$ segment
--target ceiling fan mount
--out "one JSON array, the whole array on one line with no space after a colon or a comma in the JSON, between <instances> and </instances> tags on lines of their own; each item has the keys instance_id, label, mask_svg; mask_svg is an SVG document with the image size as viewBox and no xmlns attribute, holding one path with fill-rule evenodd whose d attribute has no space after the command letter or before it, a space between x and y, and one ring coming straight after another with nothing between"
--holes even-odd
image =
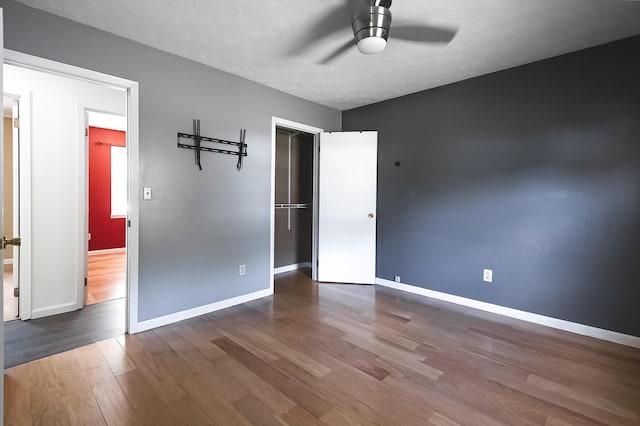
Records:
<instances>
[{"instance_id":1,"label":"ceiling fan mount","mask_svg":"<svg viewBox=\"0 0 640 426\"><path fill-rule=\"evenodd\" d=\"M357 48L362 54L373 54L380 53L386 46L392 19L392 15L389 9L392 1L379 2L372 0L369 7L357 12L351 23ZM382 3L386 5L377 5Z\"/></svg>"}]
</instances>

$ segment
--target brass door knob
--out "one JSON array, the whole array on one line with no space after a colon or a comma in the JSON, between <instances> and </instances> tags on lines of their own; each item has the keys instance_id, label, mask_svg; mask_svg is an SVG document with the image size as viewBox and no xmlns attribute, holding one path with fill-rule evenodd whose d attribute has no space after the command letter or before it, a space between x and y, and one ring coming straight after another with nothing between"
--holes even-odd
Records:
<instances>
[{"instance_id":1,"label":"brass door knob","mask_svg":"<svg viewBox=\"0 0 640 426\"><path fill-rule=\"evenodd\" d=\"M6 249L7 245L20 246L21 244L21 238L19 237L8 239L7 238L3 236L2 245L2 249Z\"/></svg>"},{"instance_id":2,"label":"brass door knob","mask_svg":"<svg viewBox=\"0 0 640 426\"><path fill-rule=\"evenodd\" d=\"M374 216L374 214L373 213L369 213L368 216L369 218L373 218Z\"/></svg>"}]
</instances>

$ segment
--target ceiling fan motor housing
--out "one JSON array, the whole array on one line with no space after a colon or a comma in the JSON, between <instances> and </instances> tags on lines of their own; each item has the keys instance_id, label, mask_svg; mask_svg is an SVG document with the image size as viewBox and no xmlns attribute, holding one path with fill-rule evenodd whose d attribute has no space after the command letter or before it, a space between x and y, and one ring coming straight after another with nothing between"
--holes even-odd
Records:
<instances>
[{"instance_id":1,"label":"ceiling fan motor housing","mask_svg":"<svg viewBox=\"0 0 640 426\"><path fill-rule=\"evenodd\" d=\"M385 45L388 38L392 17L389 8L380 6L371 6L359 13L352 21L352 27L356 44L360 45L360 42L364 39L370 37L376 38L384 40Z\"/></svg>"}]
</instances>

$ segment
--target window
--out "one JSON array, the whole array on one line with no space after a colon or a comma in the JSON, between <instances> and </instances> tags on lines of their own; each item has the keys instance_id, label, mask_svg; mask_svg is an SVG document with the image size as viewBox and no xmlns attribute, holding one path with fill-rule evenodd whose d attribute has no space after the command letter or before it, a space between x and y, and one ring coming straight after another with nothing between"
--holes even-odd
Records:
<instances>
[{"instance_id":1,"label":"window","mask_svg":"<svg viewBox=\"0 0 640 426\"><path fill-rule=\"evenodd\" d=\"M125 147L111 146L111 217L126 217L127 213L127 151Z\"/></svg>"}]
</instances>

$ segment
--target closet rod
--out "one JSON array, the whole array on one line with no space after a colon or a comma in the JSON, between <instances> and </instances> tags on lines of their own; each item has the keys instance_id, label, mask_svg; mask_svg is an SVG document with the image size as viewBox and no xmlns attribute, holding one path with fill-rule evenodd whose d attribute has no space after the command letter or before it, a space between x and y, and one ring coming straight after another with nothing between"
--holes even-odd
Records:
<instances>
[{"instance_id":1,"label":"closet rod","mask_svg":"<svg viewBox=\"0 0 640 426\"><path fill-rule=\"evenodd\" d=\"M275 204L275 208L277 209L294 208L302 209L303 208L311 208L313 204L309 203L289 203L291 204L285 203L281 203L279 204Z\"/></svg>"}]
</instances>

